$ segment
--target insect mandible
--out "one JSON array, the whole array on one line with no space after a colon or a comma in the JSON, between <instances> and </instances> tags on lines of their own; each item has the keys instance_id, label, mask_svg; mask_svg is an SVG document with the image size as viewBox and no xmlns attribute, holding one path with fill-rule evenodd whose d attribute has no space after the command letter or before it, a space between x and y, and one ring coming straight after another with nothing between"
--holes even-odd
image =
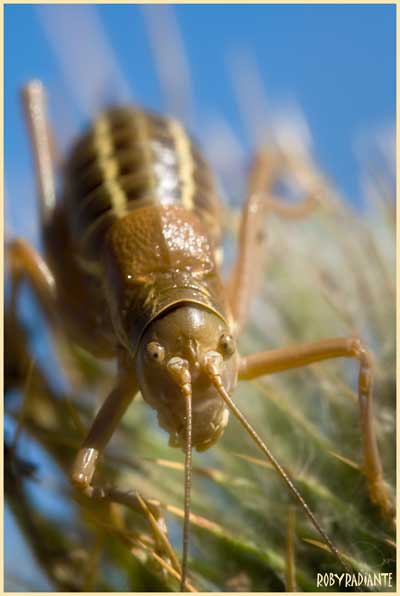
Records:
<instances>
[{"instance_id":1,"label":"insect mandible","mask_svg":"<svg viewBox=\"0 0 400 596\"><path fill-rule=\"evenodd\" d=\"M370 355L358 338L335 338L242 356L237 351L237 339L247 319L253 277L257 276L256 256L265 212L274 211L285 217L300 217L313 209L322 190L321 180L298 173L283 153L260 150L253 159L247 187L247 195L240 225L238 254L228 281L224 284L219 273L217 253L221 234L218 199L212 174L200 152L179 122L131 107L113 107L99 114L88 131L77 140L64 164L60 196L56 199L52 134L46 117L45 92L41 83L33 80L23 89L23 100L35 161L45 260L22 239L14 239L6 245L14 295L23 279L28 281L52 324L62 329L66 336L98 358L117 358L118 370L115 385L96 416L72 467L72 481L89 496L106 496L107 490L92 483L97 462L128 406L139 391L147 403L157 411L159 424L170 434L170 446L182 448L185 454L185 508L181 578L181 591L187 587L192 447L200 451L210 448L221 436L232 413L278 472L336 558L342 558L285 471L231 397L238 380L248 380L335 357L357 358L360 366L358 388L364 464L371 499L387 514L392 508L387 494L375 434L372 409L372 376ZM272 196L272 189L284 170L292 168L305 196L295 205L287 205Z\"/></svg>"}]
</instances>

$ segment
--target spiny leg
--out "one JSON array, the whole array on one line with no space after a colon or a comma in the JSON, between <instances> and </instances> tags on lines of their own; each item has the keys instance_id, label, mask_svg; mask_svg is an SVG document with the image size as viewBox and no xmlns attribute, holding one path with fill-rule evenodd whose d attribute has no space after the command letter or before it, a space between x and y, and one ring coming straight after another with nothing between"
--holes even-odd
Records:
<instances>
[{"instance_id":1,"label":"spiny leg","mask_svg":"<svg viewBox=\"0 0 400 596\"><path fill-rule=\"evenodd\" d=\"M246 322L249 310L249 303L256 290L257 283L262 277L265 250L264 215L273 212L286 219L296 219L304 217L313 211L318 204L323 190L323 185L320 177L313 170L311 163L303 160L298 162L292 157L273 149L262 149L255 156L251 165L248 183L247 196L242 215L239 234L239 246L238 255L232 269L227 285L229 302L235 323L235 333L239 334ZM302 199L295 204L286 204L272 195L274 185L281 179L288 176L293 177L298 185L305 193Z\"/></svg>"},{"instance_id":2,"label":"spiny leg","mask_svg":"<svg viewBox=\"0 0 400 596\"><path fill-rule=\"evenodd\" d=\"M359 412L363 446L364 472L366 476L371 500L378 505L386 516L392 518L394 514L394 509L385 483L375 430L373 411L373 395L372 391L373 381L371 356L358 338L338 338L336 339L328 339L270 351L257 353L246 357L241 357L239 368L239 380L250 380L264 375L301 367L324 360L341 357L354 358L358 359L360 364L358 383Z\"/></svg>"}]
</instances>

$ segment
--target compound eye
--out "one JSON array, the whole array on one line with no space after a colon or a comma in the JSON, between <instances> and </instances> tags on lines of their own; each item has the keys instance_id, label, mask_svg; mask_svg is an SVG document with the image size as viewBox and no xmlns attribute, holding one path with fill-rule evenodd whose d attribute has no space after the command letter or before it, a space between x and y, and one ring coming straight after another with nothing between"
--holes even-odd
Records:
<instances>
[{"instance_id":1,"label":"compound eye","mask_svg":"<svg viewBox=\"0 0 400 596\"><path fill-rule=\"evenodd\" d=\"M235 342L232 336L226 333L225 333L221 335L219 342L219 348L221 352L224 356L231 356L235 351Z\"/></svg>"},{"instance_id":2,"label":"compound eye","mask_svg":"<svg viewBox=\"0 0 400 596\"><path fill-rule=\"evenodd\" d=\"M153 341L147 344L147 352L150 358L153 360L162 363L165 358L165 348L157 342Z\"/></svg>"}]
</instances>

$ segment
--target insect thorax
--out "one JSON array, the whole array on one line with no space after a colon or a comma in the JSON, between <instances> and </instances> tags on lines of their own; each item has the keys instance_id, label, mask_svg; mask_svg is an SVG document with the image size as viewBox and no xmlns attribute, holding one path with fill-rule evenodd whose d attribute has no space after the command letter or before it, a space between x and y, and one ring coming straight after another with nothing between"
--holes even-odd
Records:
<instances>
[{"instance_id":1,"label":"insect thorax","mask_svg":"<svg viewBox=\"0 0 400 596\"><path fill-rule=\"evenodd\" d=\"M149 204L126 215L113 224L107 237L102 264L105 288L114 323L121 344L134 354L141 336L148 325L163 313L182 304L196 304L213 312L224 321L228 318L224 291L215 258L213 244L202 221L193 213L178 205L165 206Z\"/></svg>"}]
</instances>

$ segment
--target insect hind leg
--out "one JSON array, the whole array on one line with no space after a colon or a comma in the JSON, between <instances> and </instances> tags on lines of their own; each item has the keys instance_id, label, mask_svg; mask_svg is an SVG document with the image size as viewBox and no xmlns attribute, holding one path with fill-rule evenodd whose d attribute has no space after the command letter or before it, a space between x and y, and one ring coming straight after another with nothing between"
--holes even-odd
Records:
<instances>
[{"instance_id":1,"label":"insect hind leg","mask_svg":"<svg viewBox=\"0 0 400 596\"><path fill-rule=\"evenodd\" d=\"M44 86L39 80L32 80L24 86L21 93L23 106L33 153L37 188L39 200L39 208L42 226L46 226L50 220L53 214L56 202L56 196L54 172L55 152L55 145L48 121L46 105L46 95Z\"/></svg>"},{"instance_id":2,"label":"insect hind leg","mask_svg":"<svg viewBox=\"0 0 400 596\"><path fill-rule=\"evenodd\" d=\"M384 515L390 519L394 518L394 507L385 482L376 434L375 423L373 412L373 395L372 388L373 384L372 363L371 356L358 338L333 338L265 352L256 353L241 359L239 370L239 380L250 380L265 375L301 367L324 360L341 357L358 359L359 363L358 389L359 415L363 446L364 472L367 480L370 498L381 510Z\"/></svg>"},{"instance_id":3,"label":"insect hind leg","mask_svg":"<svg viewBox=\"0 0 400 596\"><path fill-rule=\"evenodd\" d=\"M264 216L270 213L274 213L286 219L299 219L307 216L317 207L324 192L324 183L320 176L314 170L310 161L298 160L292 156L276 149L262 148L255 155L251 163L247 189L247 198L244 206L240 224L238 254L229 277L227 286L229 303L231 307L236 334L240 333L247 320L250 302L257 288L257 284L262 277L262 270L264 265L265 247ZM293 178L296 184L304 193L302 198L295 203L289 204L273 195L275 183L288 177Z\"/></svg>"}]
</instances>

